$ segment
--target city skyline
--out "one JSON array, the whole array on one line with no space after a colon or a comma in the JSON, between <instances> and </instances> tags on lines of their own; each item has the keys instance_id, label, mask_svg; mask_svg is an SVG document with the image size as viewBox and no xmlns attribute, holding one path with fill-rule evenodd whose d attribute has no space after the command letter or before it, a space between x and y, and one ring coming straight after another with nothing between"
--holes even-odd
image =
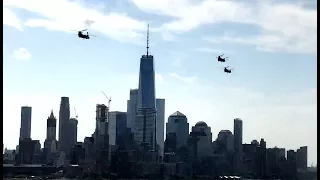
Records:
<instances>
[{"instance_id":1,"label":"city skyline","mask_svg":"<svg viewBox=\"0 0 320 180\"><path fill-rule=\"evenodd\" d=\"M211 27L213 32L208 32L203 26L196 29L184 28L187 32L180 34L180 25L196 25L194 24L166 24L167 31L156 32L155 28L151 34L151 52L155 57L157 98L166 98L165 123L170 114L179 111L186 115L191 126L199 121L205 121L212 128L213 140L221 129L232 129L233 118L240 117L244 122L243 142L248 143L255 139L265 138L268 147L281 146L287 149L295 149L304 145L309 146L309 164L316 163L316 66L315 53L311 51L314 46L309 46L316 37L316 24L312 24L315 19L315 10L298 4L260 4L266 12L271 6L276 10L286 8L284 19L293 14L292 10L297 10L305 23L299 21L302 31L280 36L261 33L256 44L253 40L242 46L241 38L230 39L223 28L237 27L241 32L251 27L242 27L245 22L241 19L236 21L243 25L228 25L232 19L220 19L224 24L218 28L207 21L198 21ZM92 33L100 37L88 41L78 40L74 34L53 31L60 29L33 18L32 12L48 17L63 24L61 18L38 9L33 3L39 3L39 7L46 7L39 1L31 1L28 6L22 2L10 0L4 2L5 10L9 15L4 14L4 23L11 26L4 26L4 127L18 127L4 129L4 144L13 149L19 139L20 111L21 106L28 105L32 107L32 127L31 138L40 139L42 144L45 137L46 118L50 115L51 109L58 115L60 96L69 96L71 116L75 116L73 110L75 106L79 115L78 140L82 140L86 136L94 131L95 122L95 104L100 103L107 104L107 99L99 92L102 90L112 97L111 110L125 111L130 89L137 87L139 57L146 51L139 43L145 41L146 24L128 20L131 26L119 29L119 33L135 35L139 38L128 38L128 42L123 42L117 31L108 31L98 26L92 28ZM171 20L171 14L165 6L157 6L162 9L149 9L154 6L142 6L135 0L135 6L159 20L151 23L151 27L157 28L162 22ZM235 67L235 73L227 75L221 72L222 65L217 64L215 57L223 52L230 57L230 64ZM225 41L221 45L195 41L194 47L187 43L200 39L199 33L212 36L216 33L222 36L218 41ZM296 54L291 54L282 50L293 37L305 43L298 47L289 46ZM273 17L256 17L266 19L266 24L254 24L265 30L281 31L278 29L269 29L281 20L269 25ZM137 19L137 10L123 7L114 11L128 12L131 19ZM15 14L20 20L23 31L15 30L18 21L11 21ZM89 8L82 8L83 12L101 12L95 7ZM230 8L241 8L239 4L230 1ZM284 52L265 52L274 50L273 44ZM69 3L73 9L79 5L69 2L62 1L58 3ZM107 39L110 34L121 39ZM49 43L47 47L43 47L43 38ZM237 46L228 44L232 40L237 42ZM305 39L304 33L310 35L310 39ZM171 33L176 39L167 39ZM269 35L269 41L260 36ZM25 59L27 61L18 61L13 58ZM67 31L68 27L63 27L60 31ZM288 136L292 137L295 141L288 141ZM284 33L288 30L283 25ZM188 7L187 3L180 7ZM19 47L24 47L27 51Z\"/></svg>"}]
</instances>

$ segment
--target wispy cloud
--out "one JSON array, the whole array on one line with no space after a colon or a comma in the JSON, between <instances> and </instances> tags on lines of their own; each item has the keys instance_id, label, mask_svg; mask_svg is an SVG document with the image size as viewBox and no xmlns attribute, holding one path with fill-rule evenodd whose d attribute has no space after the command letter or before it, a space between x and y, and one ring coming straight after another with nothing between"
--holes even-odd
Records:
<instances>
[{"instance_id":1,"label":"wispy cloud","mask_svg":"<svg viewBox=\"0 0 320 180\"><path fill-rule=\"evenodd\" d=\"M181 76L176 73L169 73L169 76L173 77L177 79L186 83L191 84L195 82L197 78L196 77L196 76L189 77Z\"/></svg>"},{"instance_id":2,"label":"wispy cloud","mask_svg":"<svg viewBox=\"0 0 320 180\"><path fill-rule=\"evenodd\" d=\"M199 52L211 53L220 55L221 54L227 53L231 54L229 53L234 53L234 51L225 50L219 49L209 48L203 47L205 48L197 48L193 50Z\"/></svg>"},{"instance_id":3,"label":"wispy cloud","mask_svg":"<svg viewBox=\"0 0 320 180\"><path fill-rule=\"evenodd\" d=\"M149 13L173 17L175 20L163 24L162 28L169 31L179 33L190 31L195 29L205 24L212 24L224 22L231 22L254 25L260 28L261 32L258 39L253 39L250 41L258 40L262 50L273 50L280 47L288 52L296 51L300 52L315 53L317 30L317 13L316 9L309 9L301 5L285 3L278 3L274 1L260 1L247 3L238 1L224 1L206 0L202 1L178 0L167 1L147 0L131 0L135 5L142 10ZM286 46L292 47L286 49Z\"/></svg>"},{"instance_id":4,"label":"wispy cloud","mask_svg":"<svg viewBox=\"0 0 320 180\"><path fill-rule=\"evenodd\" d=\"M178 68L183 68L183 64L187 57L188 57L187 53L179 52L173 52L172 54L171 52L172 60L173 58L172 65L173 67Z\"/></svg>"},{"instance_id":5,"label":"wispy cloud","mask_svg":"<svg viewBox=\"0 0 320 180\"><path fill-rule=\"evenodd\" d=\"M241 36L232 36L212 37L208 37L206 40L212 43L229 43L234 44L234 43L247 45L251 45L256 46L257 50L269 52L278 52L299 53L315 53L317 50L317 46L311 46L310 42L301 42L298 44L292 42L292 39L288 38L280 38L279 36L273 35L259 35L255 36L249 36L245 37ZM316 39L313 40L316 42Z\"/></svg>"},{"instance_id":6,"label":"wispy cloud","mask_svg":"<svg viewBox=\"0 0 320 180\"><path fill-rule=\"evenodd\" d=\"M21 31L23 30L22 27L21 23L19 19L14 12L7 8L3 8L3 24L6 25L16 28L16 29Z\"/></svg>"},{"instance_id":7,"label":"wispy cloud","mask_svg":"<svg viewBox=\"0 0 320 180\"><path fill-rule=\"evenodd\" d=\"M40 0L32 0L28 1L20 0L7 0L3 2L4 7L9 8L16 8L21 9L40 15L40 18L35 18L27 19L24 24L29 27L42 27L51 30L69 32L71 30L84 29L88 24L88 20L90 20L90 30L96 31L119 41L130 41L132 42L141 40L143 36L141 33L146 30L146 23L132 18L124 14L111 12L106 14L95 8L86 8L75 1L61 0L58 1L54 0L48 0L44 1Z\"/></svg>"},{"instance_id":8,"label":"wispy cloud","mask_svg":"<svg viewBox=\"0 0 320 180\"><path fill-rule=\"evenodd\" d=\"M19 60L27 60L31 59L31 55L26 48L22 47L18 49L13 52L13 58Z\"/></svg>"},{"instance_id":9,"label":"wispy cloud","mask_svg":"<svg viewBox=\"0 0 320 180\"><path fill-rule=\"evenodd\" d=\"M164 80L163 76L160 74L156 73L155 76L155 81L158 82L162 83Z\"/></svg>"}]
</instances>

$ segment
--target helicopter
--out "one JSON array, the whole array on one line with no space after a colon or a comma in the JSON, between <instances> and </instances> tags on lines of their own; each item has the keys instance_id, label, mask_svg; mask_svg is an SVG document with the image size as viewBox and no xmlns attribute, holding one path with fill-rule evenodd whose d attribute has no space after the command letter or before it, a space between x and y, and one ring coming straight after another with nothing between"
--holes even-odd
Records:
<instances>
[{"instance_id":1,"label":"helicopter","mask_svg":"<svg viewBox=\"0 0 320 180\"><path fill-rule=\"evenodd\" d=\"M225 67L224 68L224 72L229 73L230 73L234 70L232 69L228 69L229 66Z\"/></svg>"},{"instance_id":2,"label":"helicopter","mask_svg":"<svg viewBox=\"0 0 320 180\"><path fill-rule=\"evenodd\" d=\"M220 62L225 62L227 58L228 60L228 57L223 58L221 57L225 54L221 54L223 55L219 55L217 58L219 63Z\"/></svg>"},{"instance_id":3,"label":"helicopter","mask_svg":"<svg viewBox=\"0 0 320 180\"><path fill-rule=\"evenodd\" d=\"M90 36L94 37L97 37L93 35L90 35L89 37L89 34L87 30L88 29L83 29L85 30L78 31L78 37L84 39L90 39L90 37ZM87 33L86 34L82 33L86 31Z\"/></svg>"}]
</instances>

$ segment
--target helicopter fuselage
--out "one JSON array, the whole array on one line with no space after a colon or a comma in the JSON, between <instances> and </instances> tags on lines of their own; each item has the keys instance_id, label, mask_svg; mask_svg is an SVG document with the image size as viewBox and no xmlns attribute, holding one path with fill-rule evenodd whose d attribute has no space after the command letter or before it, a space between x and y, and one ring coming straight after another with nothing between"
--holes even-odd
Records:
<instances>
[{"instance_id":1,"label":"helicopter fuselage","mask_svg":"<svg viewBox=\"0 0 320 180\"><path fill-rule=\"evenodd\" d=\"M224 71L224 72L229 73L231 73L232 70L230 69L225 68Z\"/></svg>"},{"instance_id":2,"label":"helicopter fuselage","mask_svg":"<svg viewBox=\"0 0 320 180\"><path fill-rule=\"evenodd\" d=\"M88 39L90 38L88 34L87 35L82 33L80 30L78 33L78 36L79 38Z\"/></svg>"}]
</instances>

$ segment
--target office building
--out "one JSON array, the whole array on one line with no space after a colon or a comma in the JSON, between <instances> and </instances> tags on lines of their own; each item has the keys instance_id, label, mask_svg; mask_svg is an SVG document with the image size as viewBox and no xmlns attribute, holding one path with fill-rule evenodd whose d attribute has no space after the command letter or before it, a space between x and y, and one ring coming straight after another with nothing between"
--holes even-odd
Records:
<instances>
[{"instance_id":1,"label":"office building","mask_svg":"<svg viewBox=\"0 0 320 180\"><path fill-rule=\"evenodd\" d=\"M156 99L156 108L157 112L156 117L157 115L156 122L156 139L158 146L158 152L160 156L163 156L164 142L164 136L165 112L165 99Z\"/></svg>"},{"instance_id":2,"label":"office building","mask_svg":"<svg viewBox=\"0 0 320 180\"><path fill-rule=\"evenodd\" d=\"M69 97L61 97L61 100L59 114L59 141L58 145L59 151L61 151L65 153L66 155L69 154L71 148L72 148L71 144L69 144L70 140L69 134L69 130L70 112Z\"/></svg>"},{"instance_id":3,"label":"office building","mask_svg":"<svg viewBox=\"0 0 320 180\"><path fill-rule=\"evenodd\" d=\"M70 143L69 143L71 148L75 147L74 146L77 142L77 130L78 120L75 118L71 118L69 122L69 131L68 131L69 133Z\"/></svg>"},{"instance_id":4,"label":"office building","mask_svg":"<svg viewBox=\"0 0 320 180\"><path fill-rule=\"evenodd\" d=\"M53 111L51 111L51 113L47 120L47 132L46 139L49 140L56 140L56 121L57 121L53 113Z\"/></svg>"},{"instance_id":5,"label":"office building","mask_svg":"<svg viewBox=\"0 0 320 180\"><path fill-rule=\"evenodd\" d=\"M167 134L174 133L176 138L176 142L175 145L176 145L175 149L179 149L180 147L185 146L187 145L187 141L189 136L189 123L187 122L187 118L185 115L178 111L175 112L168 117L168 121L166 124L166 133L167 137L169 135Z\"/></svg>"},{"instance_id":6,"label":"office building","mask_svg":"<svg viewBox=\"0 0 320 180\"><path fill-rule=\"evenodd\" d=\"M142 56L140 60L139 83L138 93L137 114L135 120L135 126L134 137L136 142L140 144L142 143L147 145L150 149L154 150L157 144L156 139L156 109L155 86L155 77L154 64L154 60L153 56L149 54L148 50L149 46L147 44L147 54Z\"/></svg>"},{"instance_id":7,"label":"office building","mask_svg":"<svg viewBox=\"0 0 320 180\"><path fill-rule=\"evenodd\" d=\"M20 134L20 138L18 139L22 140L31 138L31 120L32 112L32 108L27 106L22 106L21 109L21 119Z\"/></svg>"},{"instance_id":8,"label":"office building","mask_svg":"<svg viewBox=\"0 0 320 180\"><path fill-rule=\"evenodd\" d=\"M127 102L127 126L131 131L132 133L134 130L134 124L135 118L137 114L137 103L138 93L138 89L130 89L130 98Z\"/></svg>"},{"instance_id":9,"label":"office building","mask_svg":"<svg viewBox=\"0 0 320 180\"><path fill-rule=\"evenodd\" d=\"M192 128L192 130L190 134L191 137L196 137L197 139L197 151L196 153L198 157L206 157L212 155L212 138L211 127L208 126L205 122L201 121L198 121Z\"/></svg>"},{"instance_id":10,"label":"office building","mask_svg":"<svg viewBox=\"0 0 320 180\"><path fill-rule=\"evenodd\" d=\"M126 112L112 111L114 112L110 112L109 117L110 118L109 121L109 145L112 146L121 146L122 137L127 131L127 116Z\"/></svg>"},{"instance_id":11,"label":"office building","mask_svg":"<svg viewBox=\"0 0 320 180\"><path fill-rule=\"evenodd\" d=\"M231 131L229 130L221 130L218 135L218 136L216 140L217 144L220 146L221 153L226 153L230 154L234 153L234 137Z\"/></svg>"},{"instance_id":12,"label":"office building","mask_svg":"<svg viewBox=\"0 0 320 180\"><path fill-rule=\"evenodd\" d=\"M243 121L241 119L237 118L235 119L234 120L234 151L235 163L234 161L235 173L237 174L241 174L242 160L242 145Z\"/></svg>"},{"instance_id":13,"label":"office building","mask_svg":"<svg viewBox=\"0 0 320 180\"><path fill-rule=\"evenodd\" d=\"M44 144L44 151L47 163L50 163L54 161L53 154L53 153L57 152L57 148L58 144L56 140L56 119L53 113L53 111L51 111L51 113L47 120L47 133L46 138Z\"/></svg>"},{"instance_id":14,"label":"office building","mask_svg":"<svg viewBox=\"0 0 320 180\"><path fill-rule=\"evenodd\" d=\"M39 140L32 140L31 138L27 138L23 140L19 140L19 151L18 155L16 159L16 163L19 164L32 164L36 163L36 155L39 155L41 151L41 146Z\"/></svg>"}]
</instances>

